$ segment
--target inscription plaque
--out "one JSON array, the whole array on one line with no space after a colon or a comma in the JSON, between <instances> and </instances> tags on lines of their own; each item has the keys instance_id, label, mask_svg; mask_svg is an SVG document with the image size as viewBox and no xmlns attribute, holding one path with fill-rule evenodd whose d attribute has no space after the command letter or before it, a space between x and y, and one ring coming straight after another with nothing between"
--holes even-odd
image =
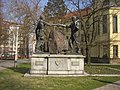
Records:
<instances>
[{"instance_id":1,"label":"inscription plaque","mask_svg":"<svg viewBox=\"0 0 120 90\"><path fill-rule=\"evenodd\" d=\"M70 65L75 66L79 66L79 62L77 61L75 61L70 63L72 64Z\"/></svg>"},{"instance_id":2,"label":"inscription plaque","mask_svg":"<svg viewBox=\"0 0 120 90\"><path fill-rule=\"evenodd\" d=\"M35 64L37 66L43 66L43 61L36 61Z\"/></svg>"}]
</instances>

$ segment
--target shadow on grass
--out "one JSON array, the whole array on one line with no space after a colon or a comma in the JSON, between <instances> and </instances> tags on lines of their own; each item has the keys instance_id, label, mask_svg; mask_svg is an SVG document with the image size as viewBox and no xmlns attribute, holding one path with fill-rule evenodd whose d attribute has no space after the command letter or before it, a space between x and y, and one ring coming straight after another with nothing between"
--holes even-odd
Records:
<instances>
[{"instance_id":1,"label":"shadow on grass","mask_svg":"<svg viewBox=\"0 0 120 90\"><path fill-rule=\"evenodd\" d=\"M103 83L109 84L113 84L119 86L120 86L120 83L107 81L103 80L96 79L92 79Z\"/></svg>"},{"instance_id":2,"label":"shadow on grass","mask_svg":"<svg viewBox=\"0 0 120 90\"><path fill-rule=\"evenodd\" d=\"M93 79L93 80L98 81L104 83L108 83L109 84L113 83L113 82L102 80L97 79Z\"/></svg>"},{"instance_id":3,"label":"shadow on grass","mask_svg":"<svg viewBox=\"0 0 120 90\"><path fill-rule=\"evenodd\" d=\"M19 64L16 68L12 67L13 68L7 68L15 72L19 73L24 74L30 70L30 65L27 63L23 63L25 64Z\"/></svg>"}]
</instances>

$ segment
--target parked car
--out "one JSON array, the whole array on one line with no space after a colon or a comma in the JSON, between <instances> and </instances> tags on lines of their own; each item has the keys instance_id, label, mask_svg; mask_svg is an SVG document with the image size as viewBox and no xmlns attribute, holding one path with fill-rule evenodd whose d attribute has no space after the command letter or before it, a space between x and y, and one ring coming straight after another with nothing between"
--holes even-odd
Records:
<instances>
[{"instance_id":1,"label":"parked car","mask_svg":"<svg viewBox=\"0 0 120 90\"><path fill-rule=\"evenodd\" d=\"M6 51L8 52L3 52L1 55L0 59L3 60L15 60L15 52L13 51Z\"/></svg>"}]
</instances>

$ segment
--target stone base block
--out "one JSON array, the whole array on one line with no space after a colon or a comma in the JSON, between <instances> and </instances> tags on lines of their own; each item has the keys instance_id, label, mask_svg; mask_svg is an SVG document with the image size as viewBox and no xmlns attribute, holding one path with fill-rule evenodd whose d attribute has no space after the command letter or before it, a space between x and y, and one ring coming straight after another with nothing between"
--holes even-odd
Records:
<instances>
[{"instance_id":1,"label":"stone base block","mask_svg":"<svg viewBox=\"0 0 120 90\"><path fill-rule=\"evenodd\" d=\"M49 75L72 75L83 74L84 72L84 58L86 58L82 55L70 55L54 54L33 54L31 60L31 67L30 74L34 74Z\"/></svg>"}]
</instances>

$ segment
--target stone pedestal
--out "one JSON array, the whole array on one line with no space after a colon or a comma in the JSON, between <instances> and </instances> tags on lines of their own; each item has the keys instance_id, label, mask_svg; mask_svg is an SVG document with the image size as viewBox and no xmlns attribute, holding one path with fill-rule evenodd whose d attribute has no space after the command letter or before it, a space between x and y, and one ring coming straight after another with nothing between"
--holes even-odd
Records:
<instances>
[{"instance_id":1,"label":"stone pedestal","mask_svg":"<svg viewBox=\"0 0 120 90\"><path fill-rule=\"evenodd\" d=\"M82 55L70 55L54 54L33 54L31 60L31 67L30 74L34 74L47 75L76 75L83 74L84 72L84 58L86 58Z\"/></svg>"}]
</instances>

